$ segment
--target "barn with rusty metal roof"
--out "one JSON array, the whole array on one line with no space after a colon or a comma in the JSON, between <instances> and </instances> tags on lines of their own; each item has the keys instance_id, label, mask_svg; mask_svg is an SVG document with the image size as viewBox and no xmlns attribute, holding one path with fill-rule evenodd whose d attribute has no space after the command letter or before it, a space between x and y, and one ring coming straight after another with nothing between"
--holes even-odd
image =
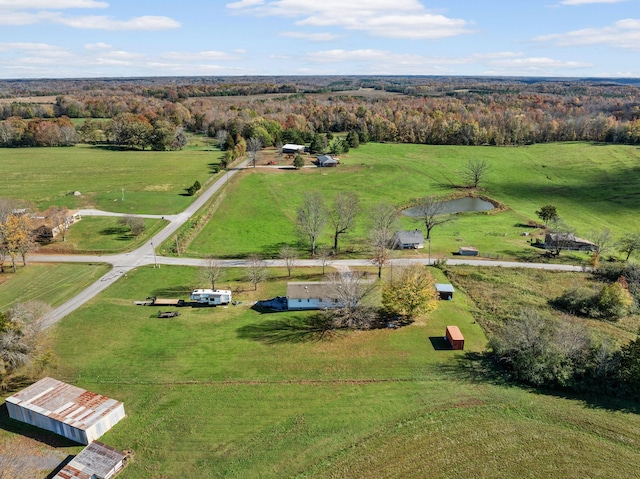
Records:
<instances>
[{"instance_id":1,"label":"barn with rusty metal roof","mask_svg":"<svg viewBox=\"0 0 640 479\"><path fill-rule=\"evenodd\" d=\"M127 454L110 447L97 441L95 441L90 444L58 472L52 479L108 479L112 477L125 466L127 458Z\"/></svg>"},{"instance_id":2,"label":"barn with rusty metal roof","mask_svg":"<svg viewBox=\"0 0 640 479\"><path fill-rule=\"evenodd\" d=\"M9 415L13 419L20 421L54 432L79 443L87 445L101 436L118 422L125 417L124 406L122 402L112 399L51 378L46 377L6 399L6 403Z\"/></svg>"}]
</instances>

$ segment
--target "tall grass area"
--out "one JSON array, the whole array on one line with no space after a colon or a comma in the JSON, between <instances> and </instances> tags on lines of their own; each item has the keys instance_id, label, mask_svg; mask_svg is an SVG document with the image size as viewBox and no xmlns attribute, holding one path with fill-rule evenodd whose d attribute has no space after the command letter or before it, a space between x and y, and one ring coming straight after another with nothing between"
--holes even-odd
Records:
<instances>
[{"instance_id":1,"label":"tall grass area","mask_svg":"<svg viewBox=\"0 0 640 479\"><path fill-rule=\"evenodd\" d=\"M128 416L102 438L108 445L135 450L135 459L121 474L123 479L165 477L403 477L505 478L516 477L582 477L625 478L640 475L640 421L635 414L592 407L576 400L541 394L484 380L474 356L485 348L486 338L470 312L473 303L460 291L452 301L443 301L435 312L404 328L340 333L319 337L309 326L314 312L260 314L249 307L253 301L285 293L286 272L272 269L272 280L259 286L257 293L241 279L242 270L230 270L219 287L230 287L241 304L224 308L180 308L181 315L173 319L157 319L157 308L135 306L132 301L153 295L184 297L199 282L194 268L164 266L160 269L145 267L134 271L57 325L54 334L59 367L51 375L124 402ZM466 337L466 352L438 349L445 326L456 323ZM293 280L318 279L319 271L295 270ZM441 272L434 271L439 281L445 279Z\"/></svg>"},{"instance_id":2,"label":"tall grass area","mask_svg":"<svg viewBox=\"0 0 640 479\"><path fill-rule=\"evenodd\" d=\"M0 161L4 172L0 180L1 196L32 201L42 210L51 205L66 206L73 209L93 207L109 211L129 213L168 214L180 212L192 202L194 198L185 195L185 189L197 180L204 184L211 175L210 163L217 163L221 155L219 151L188 150L159 152L149 151L121 151L108 149L100 146L79 145L72 147L48 148L0 148ZM72 196L74 191L82 193L81 197Z\"/></svg>"},{"instance_id":3,"label":"tall grass area","mask_svg":"<svg viewBox=\"0 0 640 479\"><path fill-rule=\"evenodd\" d=\"M210 224L191 245L188 252L195 255L208 254L232 257L256 252L274 256L283 244L297 245L303 251L307 242L296 235L294 221L305 191L320 190L329 202L338 191L355 191L365 209L382 200L401 208L424 196L466 194L467 190L452 187L461 183L460 172L469 159L487 160L491 168L487 181L476 194L487 196L506 206L506 211L500 212L460 214L458 220L433 230L432 250L434 255L449 257L461 246L474 246L488 256L508 258L538 259L540 251L527 245L530 237L523 237L528 220L538 220L534 212L547 203L556 205L560 216L579 235L588 236L591 231L610 229L616 236L640 227L640 217L635 213L640 206L640 199L636 186L640 180L640 150L630 146L604 146L581 143L562 143L503 148L384 144L367 144L344 155L339 168L292 170L249 170L219 208ZM363 255L366 248L366 230L364 216L355 231L341 240L344 252ZM401 223L404 228L421 227L418 222L402 216ZM332 244L328 229L319 241L326 247ZM542 235L541 229L534 234Z\"/></svg>"},{"instance_id":4,"label":"tall grass area","mask_svg":"<svg viewBox=\"0 0 640 479\"><path fill-rule=\"evenodd\" d=\"M6 273L0 275L0 311L5 311L19 303L35 300L42 301L52 306L57 306L63 303L90 285L109 270L110 265L72 264L29 264L26 268L20 267L16 273Z\"/></svg>"}]
</instances>

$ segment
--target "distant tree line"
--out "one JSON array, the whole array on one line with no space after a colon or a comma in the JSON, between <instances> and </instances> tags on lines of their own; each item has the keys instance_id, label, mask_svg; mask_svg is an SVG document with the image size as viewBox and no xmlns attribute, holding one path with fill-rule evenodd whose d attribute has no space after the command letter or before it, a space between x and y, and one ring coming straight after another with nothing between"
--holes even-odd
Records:
<instances>
[{"instance_id":1,"label":"distant tree line","mask_svg":"<svg viewBox=\"0 0 640 479\"><path fill-rule=\"evenodd\" d=\"M0 104L0 120L75 118L114 119L129 115L128 121L138 124L122 138L116 128L111 137L103 139L134 148L179 147L179 141L167 140L166 125L216 137L219 131L227 131L236 143L239 138L260 138L264 147L289 142L310 144L318 134L353 132L349 142L385 141L422 144L473 145L514 145L559 141L589 141L640 145L640 86L633 84L576 81L570 82L498 80L400 78L396 80L375 78L350 79L328 78L306 79L283 77L272 80L186 79L168 84L156 79L145 79L107 83L95 82L85 86L81 81L52 81L58 87L55 105L46 105L22 101ZM319 96L314 93L368 86L379 90L396 91L401 95L365 96L347 95ZM28 83L6 82L8 91L43 94L44 82ZM329 139L325 152L339 151L347 141ZM238 97L223 103L208 98L222 95ZM247 94L275 94L273 98L247 98ZM21 141L8 143L0 138L0 146L19 146ZM146 123L154 130L159 130L155 138Z\"/></svg>"}]
</instances>

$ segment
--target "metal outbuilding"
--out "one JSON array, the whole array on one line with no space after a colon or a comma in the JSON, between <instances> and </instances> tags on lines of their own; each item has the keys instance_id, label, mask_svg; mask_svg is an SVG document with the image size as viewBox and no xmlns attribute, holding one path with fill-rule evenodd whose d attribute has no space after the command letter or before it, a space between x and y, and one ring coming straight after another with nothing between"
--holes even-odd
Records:
<instances>
[{"instance_id":1,"label":"metal outbuilding","mask_svg":"<svg viewBox=\"0 0 640 479\"><path fill-rule=\"evenodd\" d=\"M464 338L462 334L457 326L447 326L446 333L445 337L453 350L464 350Z\"/></svg>"},{"instance_id":2,"label":"metal outbuilding","mask_svg":"<svg viewBox=\"0 0 640 479\"><path fill-rule=\"evenodd\" d=\"M445 300L451 300L455 291L453 285L449 284L441 283L436 283L435 285L436 291L440 299Z\"/></svg>"},{"instance_id":3,"label":"metal outbuilding","mask_svg":"<svg viewBox=\"0 0 640 479\"><path fill-rule=\"evenodd\" d=\"M27 423L56 433L79 443L87 445L101 436L118 422L125 417L124 406L122 402L109 398L51 378L46 377L6 399L6 403L9 415L13 419Z\"/></svg>"},{"instance_id":4,"label":"metal outbuilding","mask_svg":"<svg viewBox=\"0 0 640 479\"><path fill-rule=\"evenodd\" d=\"M99 442L95 440L84 449L55 475L52 479L109 479L124 467L126 463L127 455L124 453Z\"/></svg>"}]
</instances>

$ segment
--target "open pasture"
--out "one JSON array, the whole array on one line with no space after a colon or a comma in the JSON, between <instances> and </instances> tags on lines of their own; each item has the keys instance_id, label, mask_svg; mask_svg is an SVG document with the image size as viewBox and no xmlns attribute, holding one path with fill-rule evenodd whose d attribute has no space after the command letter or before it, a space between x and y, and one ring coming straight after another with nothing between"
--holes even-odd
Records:
<instances>
[{"instance_id":1,"label":"open pasture","mask_svg":"<svg viewBox=\"0 0 640 479\"><path fill-rule=\"evenodd\" d=\"M250 308L251 301L284 293L286 272L272 269L272 279L253 292L241 279L241 270L229 270L220 287L231 287L243 304L224 308L182 308L178 319L157 319L157 308L134 306L133 301L151 294L182 298L198 283L195 268L141 267L57 325L54 336L59 368L50 373L61 379L124 401L128 416L102 439L116 448L133 448L136 459L121 473L123 479L166 477L377 477L496 478L573 477L625 478L639 475L640 453L635 445L640 439L640 419L632 412L589 405L577 400L541 394L485 379L474 355L484 349L486 338L470 314L470 301L459 291L453 301L443 301L433 314L401 329L337 333L321 337L313 328L313 312L260 314ZM467 339L467 353L435 349L447 324L458 324ZM294 279L317 279L319 271L294 270ZM443 273L434 271L440 281Z\"/></svg>"},{"instance_id":2,"label":"open pasture","mask_svg":"<svg viewBox=\"0 0 640 479\"><path fill-rule=\"evenodd\" d=\"M74 296L95 281L109 270L111 266L99 264L43 264L31 263L25 268L20 266L16 273L9 272L0 275L0 311L4 311L19 303L35 300L42 301L52 306L58 306ZM10 270L10 266L5 263L5 269Z\"/></svg>"},{"instance_id":3,"label":"open pasture","mask_svg":"<svg viewBox=\"0 0 640 479\"><path fill-rule=\"evenodd\" d=\"M402 209L424 196L454 196L472 193L490 198L505 206L505 211L459 214L457 221L433 230L432 251L435 256L448 257L461 246L476 246L483 254L493 257L539 260L540 251L528 246L529 239L543 236L543 230L527 228L529 220L538 220L534 212L547 203L556 205L561 218L579 235L588 237L590 232L608 229L616 236L640 228L640 218L636 213L640 207L637 186L640 182L640 149L629 146L605 146L582 143L565 143L510 147L474 147L380 144L366 144L341 156L342 164L337 168L306 168L300 171L272 169L249 169L220 206L210 223L190 246L189 253L231 257L258 252L272 257L285 244L296 245L303 251L307 245L295 232L296 209L302 204L304 193L310 190L321 191L329 204L336 192L352 191L357 193L365 210L377 202L386 202ZM491 170L480 190L472 191L458 187L462 182L460 172L469 159L487 160ZM366 254L366 220L363 214L354 232L341 238L343 253ZM401 216L401 226L408 229L421 227L417 221ZM321 246L333 245L328 227L320 239ZM534 236L521 236L527 231Z\"/></svg>"},{"instance_id":4,"label":"open pasture","mask_svg":"<svg viewBox=\"0 0 640 479\"><path fill-rule=\"evenodd\" d=\"M168 214L180 212L193 201L193 197L186 196L185 190L198 179L204 186L211 174L211 164L219 162L220 152L187 150L159 152L151 151L119 151L98 146L78 145L73 147L0 149L0 162L3 168L0 186L5 197L29 200L42 210L51 205L66 206L72 209L93 207L104 210L127 213ZM73 196L73 191L79 191L83 196Z\"/></svg>"}]
</instances>

